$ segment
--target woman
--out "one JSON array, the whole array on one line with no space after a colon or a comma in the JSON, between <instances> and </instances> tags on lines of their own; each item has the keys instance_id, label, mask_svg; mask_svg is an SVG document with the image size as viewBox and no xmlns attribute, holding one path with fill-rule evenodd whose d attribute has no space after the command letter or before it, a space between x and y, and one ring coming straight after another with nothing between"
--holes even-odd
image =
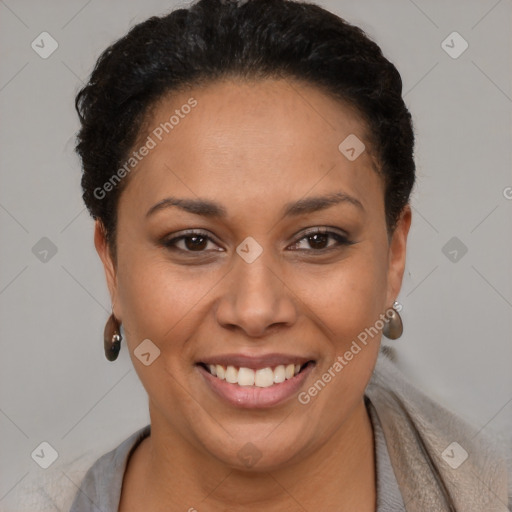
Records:
<instances>
[{"instance_id":1,"label":"woman","mask_svg":"<svg viewBox=\"0 0 512 512\"><path fill-rule=\"evenodd\" d=\"M360 29L313 4L281 0L201 0L190 7L142 22L103 53L76 103L82 124L76 148L83 162L83 198L95 222L95 245L104 266L113 310L105 329L105 354L114 361L123 343L148 394L151 423L91 466L72 505L72 512L93 510L242 511L491 511L506 510L508 478L504 460L459 419L408 384L380 349L381 335L397 339L403 330L396 299L401 287L411 215L409 199L415 178L411 117L402 99L400 74Z\"/></svg>"}]
</instances>

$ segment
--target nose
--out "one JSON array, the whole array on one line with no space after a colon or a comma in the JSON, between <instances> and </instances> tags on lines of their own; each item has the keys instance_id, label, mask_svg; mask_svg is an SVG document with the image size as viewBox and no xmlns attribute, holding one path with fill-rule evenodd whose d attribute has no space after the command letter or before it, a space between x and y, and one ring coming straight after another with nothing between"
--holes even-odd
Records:
<instances>
[{"instance_id":1,"label":"nose","mask_svg":"<svg viewBox=\"0 0 512 512\"><path fill-rule=\"evenodd\" d=\"M216 319L221 326L232 330L237 328L242 330L246 336L255 337L261 337L273 330L293 325L296 321L297 313L296 303L293 292L287 285L277 265L271 261L265 250L253 263L248 263L237 255L232 268L225 280L223 293L217 304L216 313Z\"/></svg>"}]
</instances>

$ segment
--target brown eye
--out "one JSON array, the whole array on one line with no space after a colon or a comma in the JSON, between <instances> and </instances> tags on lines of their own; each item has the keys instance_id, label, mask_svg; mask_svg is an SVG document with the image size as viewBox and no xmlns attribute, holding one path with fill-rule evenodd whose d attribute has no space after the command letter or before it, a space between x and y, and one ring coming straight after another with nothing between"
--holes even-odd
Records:
<instances>
[{"instance_id":1,"label":"brown eye","mask_svg":"<svg viewBox=\"0 0 512 512\"><path fill-rule=\"evenodd\" d=\"M314 249L322 249L326 248L328 243L329 237L329 235L322 233L320 234L316 234L310 235L307 237L309 245Z\"/></svg>"},{"instance_id":2,"label":"brown eye","mask_svg":"<svg viewBox=\"0 0 512 512\"><path fill-rule=\"evenodd\" d=\"M214 242L207 234L191 232L193 233L184 234L180 236L165 240L161 243L168 249L173 250L191 253L192 252L200 253L202 252L206 252L209 243L214 244Z\"/></svg>"},{"instance_id":3,"label":"brown eye","mask_svg":"<svg viewBox=\"0 0 512 512\"><path fill-rule=\"evenodd\" d=\"M194 236L196 235L192 236L184 237L185 245L189 250L194 251L198 250L200 251L204 249L207 245L208 241L207 237L199 236Z\"/></svg>"},{"instance_id":4,"label":"brown eye","mask_svg":"<svg viewBox=\"0 0 512 512\"><path fill-rule=\"evenodd\" d=\"M351 242L347 237L336 232L323 230L317 230L306 234L297 242L291 247L293 247L299 250L303 250L324 251L336 248L342 246L351 245L355 242ZM306 241L308 247L300 247L300 244L304 241ZM334 240L334 243L329 244L329 240Z\"/></svg>"}]
</instances>

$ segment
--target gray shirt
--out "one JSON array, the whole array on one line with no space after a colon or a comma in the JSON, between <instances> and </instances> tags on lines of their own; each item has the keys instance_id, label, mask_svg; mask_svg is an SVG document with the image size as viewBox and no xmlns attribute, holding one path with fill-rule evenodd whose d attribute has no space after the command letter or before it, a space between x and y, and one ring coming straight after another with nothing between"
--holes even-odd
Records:
<instances>
[{"instance_id":1,"label":"gray shirt","mask_svg":"<svg viewBox=\"0 0 512 512\"><path fill-rule=\"evenodd\" d=\"M113 450L98 459L87 472L75 497L70 512L117 512L120 500L122 483L126 466L130 455L145 437L150 436L150 424L133 434ZM377 486L377 507L376 512L405 512L405 508L390 460L383 432L376 413L372 406L367 407L374 431L376 468Z\"/></svg>"}]
</instances>

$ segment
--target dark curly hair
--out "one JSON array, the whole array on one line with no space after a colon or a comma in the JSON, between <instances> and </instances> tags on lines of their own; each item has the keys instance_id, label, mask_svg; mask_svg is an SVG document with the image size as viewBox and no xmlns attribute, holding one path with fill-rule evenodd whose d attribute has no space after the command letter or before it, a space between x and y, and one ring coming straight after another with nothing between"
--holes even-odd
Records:
<instances>
[{"instance_id":1,"label":"dark curly hair","mask_svg":"<svg viewBox=\"0 0 512 512\"><path fill-rule=\"evenodd\" d=\"M415 181L414 138L411 116L402 98L402 80L395 66L384 57L380 48L359 28L314 4L288 0L199 0L187 8L178 9L160 17L152 17L130 29L126 35L107 48L100 56L87 84L76 94L75 105L82 125L77 135L76 150L82 161L83 168L82 185L84 202L93 218L101 220L115 261L115 240L118 198L128 180L124 179L107 194L95 193L116 173L136 143L151 109L164 95L223 78L260 79L290 77L317 86L333 97L355 108L369 129L367 136L385 184L385 205L388 236L393 232L403 208L408 202Z\"/></svg>"}]
</instances>

